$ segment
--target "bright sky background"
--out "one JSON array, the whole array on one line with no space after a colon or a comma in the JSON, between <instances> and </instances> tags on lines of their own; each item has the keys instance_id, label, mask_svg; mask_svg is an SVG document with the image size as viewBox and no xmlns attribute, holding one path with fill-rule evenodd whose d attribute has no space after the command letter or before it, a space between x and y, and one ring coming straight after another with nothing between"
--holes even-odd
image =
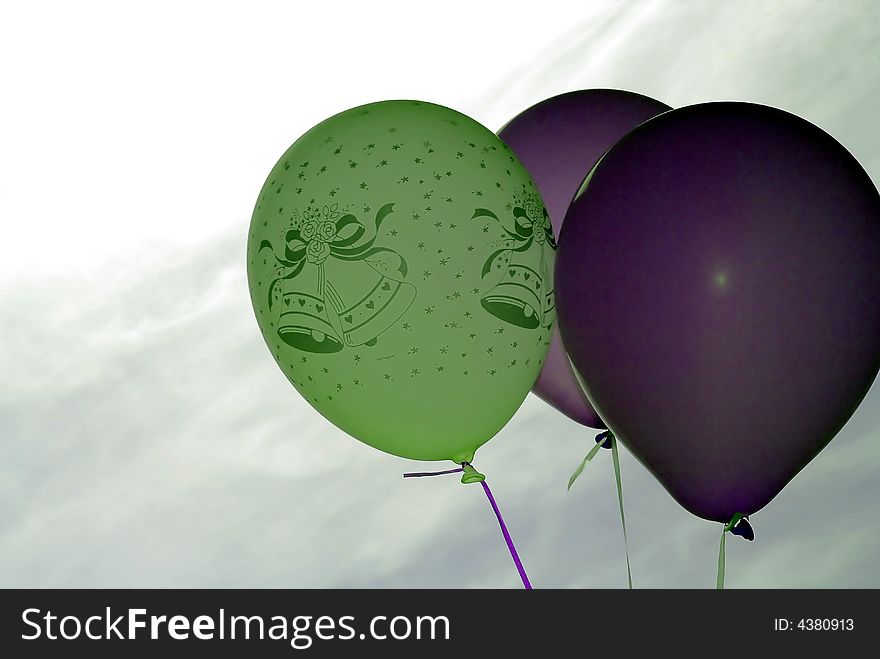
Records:
<instances>
[{"instance_id":1,"label":"bright sky background","mask_svg":"<svg viewBox=\"0 0 880 659\"><path fill-rule=\"evenodd\" d=\"M6 3L0 28L0 320L0 586L278 586L515 587L519 583L483 494L450 478L405 482L399 476L411 463L373 451L332 428L289 387L262 342L248 301L244 262L246 227L264 176L289 144L313 124L347 107L387 98L415 98L453 106L496 130L519 111L548 96L577 88L612 87L638 91L675 106L722 98L774 104L809 119L834 135L880 180L880 5L874 2L470 2L292 2ZM600 454L570 494L564 488L569 474L592 443L592 435L531 396L507 427L478 454L536 587L622 587L626 583L610 460ZM753 517L757 542L728 541L728 587L880 587L877 503L880 492L880 404L876 386L842 434L763 511ZM626 454L622 465L636 587L712 587L719 529L682 511L645 470Z\"/></svg>"}]
</instances>

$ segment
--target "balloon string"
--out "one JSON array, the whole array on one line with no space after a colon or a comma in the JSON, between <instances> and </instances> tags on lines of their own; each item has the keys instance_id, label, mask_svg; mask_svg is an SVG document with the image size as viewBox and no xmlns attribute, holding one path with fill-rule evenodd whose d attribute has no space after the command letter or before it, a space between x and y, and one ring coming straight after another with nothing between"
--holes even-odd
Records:
<instances>
[{"instance_id":1,"label":"balloon string","mask_svg":"<svg viewBox=\"0 0 880 659\"><path fill-rule=\"evenodd\" d=\"M628 542L625 519L619 457L617 438L609 429L596 436L596 443L570 477L568 484L569 491L573 484L583 471L587 463L591 461L602 447L612 449L613 466L624 542L628 584L629 589L633 589L630 562L628 552Z\"/></svg>"},{"instance_id":2,"label":"balloon string","mask_svg":"<svg viewBox=\"0 0 880 659\"><path fill-rule=\"evenodd\" d=\"M625 519L623 498L618 447L618 441L612 432L611 436L613 465L616 483L617 494L624 541L628 583L628 588L633 590L630 562L628 552L628 543Z\"/></svg>"},{"instance_id":3,"label":"balloon string","mask_svg":"<svg viewBox=\"0 0 880 659\"><path fill-rule=\"evenodd\" d=\"M516 567L525 589L531 590L532 587L507 528L500 511L489 487L484 479L481 484L486 495L495 514L497 519L510 554Z\"/></svg>"},{"instance_id":4,"label":"balloon string","mask_svg":"<svg viewBox=\"0 0 880 659\"><path fill-rule=\"evenodd\" d=\"M488 485L484 479L480 482L496 517L500 527L508 549L525 589L531 590L532 587L500 511L496 501ZM465 466L473 467L468 463L464 463L459 468L430 472L411 472L402 474L404 478L425 477L444 475L465 472ZM483 478L480 474L479 478Z\"/></svg>"},{"instance_id":5,"label":"balloon string","mask_svg":"<svg viewBox=\"0 0 880 659\"><path fill-rule=\"evenodd\" d=\"M578 467L572 474L568 483L568 489L570 490L573 484L581 474L586 466L587 463L591 461L602 447L602 443L597 443L588 453Z\"/></svg>"},{"instance_id":6,"label":"balloon string","mask_svg":"<svg viewBox=\"0 0 880 659\"><path fill-rule=\"evenodd\" d=\"M741 513L735 513L729 522L723 526L722 531L719 550L718 563L716 581L716 590L723 590L724 588L726 565L726 536L740 521L745 516Z\"/></svg>"},{"instance_id":7,"label":"balloon string","mask_svg":"<svg viewBox=\"0 0 880 659\"><path fill-rule=\"evenodd\" d=\"M426 477L443 475L455 473L459 473L464 471L464 469L460 467L460 468L439 471L429 472L411 472L403 474L403 478Z\"/></svg>"}]
</instances>

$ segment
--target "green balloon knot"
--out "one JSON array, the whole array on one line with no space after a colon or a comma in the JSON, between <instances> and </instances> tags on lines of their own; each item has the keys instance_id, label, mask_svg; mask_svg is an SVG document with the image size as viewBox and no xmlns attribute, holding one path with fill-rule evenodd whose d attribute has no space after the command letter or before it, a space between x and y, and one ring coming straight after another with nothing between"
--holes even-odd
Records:
<instances>
[{"instance_id":1,"label":"green balloon knot","mask_svg":"<svg viewBox=\"0 0 880 659\"><path fill-rule=\"evenodd\" d=\"M485 476L479 472L468 462L462 462L463 474L460 483L466 484L482 482L485 480Z\"/></svg>"}]
</instances>

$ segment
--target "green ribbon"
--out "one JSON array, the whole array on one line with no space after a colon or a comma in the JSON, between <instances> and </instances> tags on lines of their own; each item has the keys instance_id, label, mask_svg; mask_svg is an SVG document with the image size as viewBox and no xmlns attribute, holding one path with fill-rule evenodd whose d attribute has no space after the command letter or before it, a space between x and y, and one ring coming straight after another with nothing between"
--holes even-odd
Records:
<instances>
[{"instance_id":1,"label":"green ribbon","mask_svg":"<svg viewBox=\"0 0 880 659\"><path fill-rule=\"evenodd\" d=\"M611 433L613 463L616 482L618 501L625 546L625 553L627 569L628 583L629 589L632 589L632 581L629 556L628 555L628 545L624 509L621 479L618 448L618 442L615 435Z\"/></svg>"},{"instance_id":2,"label":"green ribbon","mask_svg":"<svg viewBox=\"0 0 880 659\"><path fill-rule=\"evenodd\" d=\"M743 513L735 513L729 522L723 526L720 543L716 581L716 590L724 590L726 555L726 536L744 516Z\"/></svg>"},{"instance_id":3,"label":"green ribbon","mask_svg":"<svg viewBox=\"0 0 880 659\"><path fill-rule=\"evenodd\" d=\"M628 554L628 543L625 519L621 477L618 447L618 443L614 434L609 431L617 493L618 502L624 541L628 583L628 588L633 589L630 561ZM606 440L599 442L593 447L570 477L568 485L569 491L575 481L582 473L587 463L593 459Z\"/></svg>"},{"instance_id":4,"label":"green ribbon","mask_svg":"<svg viewBox=\"0 0 880 659\"><path fill-rule=\"evenodd\" d=\"M262 240L259 250L270 249L278 265L292 270L273 280L268 289L268 307L272 309L274 288L278 283L295 277L301 272L307 261L308 244L313 240L319 240L326 243L329 249L329 256L342 261L354 261L365 260L380 253L390 254L397 259L396 271L405 277L407 273L407 264L405 259L393 249L384 247L374 247L379 229L384 219L393 212L393 202L382 206L376 214L371 237L361 242L367 232L367 227L352 214L346 214L335 221L335 235L330 241L324 241L317 237L307 240L302 237L300 229L289 229L285 235L284 258L278 256L269 240Z\"/></svg>"},{"instance_id":5,"label":"green ribbon","mask_svg":"<svg viewBox=\"0 0 880 659\"><path fill-rule=\"evenodd\" d=\"M589 452L571 476L568 483L568 490L570 490L576 479L580 476L588 462L592 460L601 448L601 443L597 443Z\"/></svg>"}]
</instances>

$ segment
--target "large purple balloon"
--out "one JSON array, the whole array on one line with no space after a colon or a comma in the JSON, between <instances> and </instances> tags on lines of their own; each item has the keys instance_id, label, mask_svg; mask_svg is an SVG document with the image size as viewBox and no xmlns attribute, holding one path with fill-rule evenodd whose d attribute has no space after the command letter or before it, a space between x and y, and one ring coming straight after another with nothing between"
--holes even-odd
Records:
<instances>
[{"instance_id":1,"label":"large purple balloon","mask_svg":"<svg viewBox=\"0 0 880 659\"><path fill-rule=\"evenodd\" d=\"M572 92L553 97L531 107L515 117L499 131L499 137L506 142L525 165L538 186L557 237L570 203L580 187L586 175L605 152L631 130L648 119L670 109L667 105L643 95L618 90L595 89ZM548 356L532 392L572 419L588 427L605 428L604 424L593 409L575 378L557 329L552 336Z\"/></svg>"},{"instance_id":2,"label":"large purple balloon","mask_svg":"<svg viewBox=\"0 0 880 659\"><path fill-rule=\"evenodd\" d=\"M571 207L560 236L555 278L559 324L568 353L585 382L587 394L606 423L687 510L703 518L726 523L737 512L749 514L763 508L835 436L865 396L880 367L880 195L867 174L845 148L819 128L789 113L753 104L724 102L690 106L663 114L634 130L600 160Z\"/></svg>"}]
</instances>

